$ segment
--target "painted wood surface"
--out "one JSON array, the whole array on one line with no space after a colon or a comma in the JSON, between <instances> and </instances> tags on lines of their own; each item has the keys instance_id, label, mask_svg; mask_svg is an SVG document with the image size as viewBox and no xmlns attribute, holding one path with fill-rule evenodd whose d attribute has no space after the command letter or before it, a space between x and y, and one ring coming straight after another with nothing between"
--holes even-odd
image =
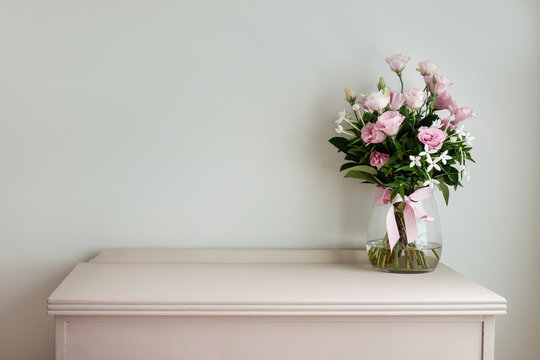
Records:
<instances>
[{"instance_id":1,"label":"painted wood surface","mask_svg":"<svg viewBox=\"0 0 540 360\"><path fill-rule=\"evenodd\" d=\"M296 317L166 317L106 316L102 317L73 317L65 323L67 342L58 352L58 360L176 360L180 359L193 360L324 360L330 359L341 360L433 360L482 360L482 322L474 317L396 317L326 317L322 318Z\"/></svg>"},{"instance_id":2,"label":"painted wood surface","mask_svg":"<svg viewBox=\"0 0 540 360\"><path fill-rule=\"evenodd\" d=\"M348 250L106 250L89 262L78 264L49 298L49 313L56 316L56 360L182 359L213 360L335 359L416 360L494 360L495 316L506 313L505 299L441 264L433 273L403 275L378 272L371 269L364 251Z\"/></svg>"},{"instance_id":3,"label":"painted wood surface","mask_svg":"<svg viewBox=\"0 0 540 360\"><path fill-rule=\"evenodd\" d=\"M101 262L79 263L49 298L49 312L56 315L119 314L160 315L166 314L185 315L202 315L206 312L216 315L234 315L238 314L255 315L315 315L333 315L337 314L360 315L427 315L462 314L493 315L504 314L506 307L504 298L468 279L442 264L433 273L419 274L392 274L374 271L366 260L365 251L358 262L329 263L318 253L315 257L324 261L309 263L307 254L303 253L304 263L247 263L233 262L221 263L169 262L164 264L155 262L135 263L120 262L112 263ZM243 258L249 258L245 252L241 252ZM232 258L230 253L225 258ZM289 254L295 251L284 251Z\"/></svg>"}]
</instances>

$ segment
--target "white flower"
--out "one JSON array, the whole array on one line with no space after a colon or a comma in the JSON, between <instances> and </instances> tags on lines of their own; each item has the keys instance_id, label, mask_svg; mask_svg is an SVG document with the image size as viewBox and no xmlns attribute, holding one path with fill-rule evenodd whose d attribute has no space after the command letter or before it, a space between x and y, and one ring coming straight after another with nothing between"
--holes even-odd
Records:
<instances>
[{"instance_id":1,"label":"white flower","mask_svg":"<svg viewBox=\"0 0 540 360\"><path fill-rule=\"evenodd\" d=\"M339 118L335 121L336 124L340 124L345 120L346 122L347 118L346 120L347 113L346 110L344 110L338 113Z\"/></svg>"},{"instance_id":2,"label":"white flower","mask_svg":"<svg viewBox=\"0 0 540 360\"><path fill-rule=\"evenodd\" d=\"M339 118L335 121L336 125L337 123L338 129L336 129L336 132L341 133L345 133L350 135L354 135L353 134L345 132L343 132L343 128L340 124L344 121L346 122L353 127L358 130L360 130L357 126L352 123L347 117L348 114L346 110L344 110L338 113ZM341 126L341 130L339 132L338 130Z\"/></svg>"},{"instance_id":3,"label":"white flower","mask_svg":"<svg viewBox=\"0 0 540 360\"><path fill-rule=\"evenodd\" d=\"M472 141L476 138L470 135L472 134L468 133L467 133L465 137L465 141L464 144L471 147L473 146Z\"/></svg>"},{"instance_id":4,"label":"white flower","mask_svg":"<svg viewBox=\"0 0 540 360\"><path fill-rule=\"evenodd\" d=\"M462 178L465 178L467 181L468 183L471 179L470 174L467 168L462 165L463 168L462 173Z\"/></svg>"},{"instance_id":5,"label":"white flower","mask_svg":"<svg viewBox=\"0 0 540 360\"><path fill-rule=\"evenodd\" d=\"M456 129L456 133L458 136L461 141L468 133L464 130L464 125L461 125L460 127Z\"/></svg>"},{"instance_id":6,"label":"white flower","mask_svg":"<svg viewBox=\"0 0 540 360\"><path fill-rule=\"evenodd\" d=\"M429 186L432 190L434 187L434 185L439 184L441 183L438 180L430 178L423 183L423 186Z\"/></svg>"},{"instance_id":7,"label":"white flower","mask_svg":"<svg viewBox=\"0 0 540 360\"><path fill-rule=\"evenodd\" d=\"M435 149L430 149L428 145L426 144L425 143L424 150L424 151L419 153L419 156L428 156L428 155L436 153L438 151Z\"/></svg>"},{"instance_id":8,"label":"white flower","mask_svg":"<svg viewBox=\"0 0 540 360\"><path fill-rule=\"evenodd\" d=\"M465 131L464 127L462 124L460 127L456 129L456 133L458 136L460 140L464 140L464 144L468 146L473 146L472 142L475 138L469 132Z\"/></svg>"},{"instance_id":9,"label":"white flower","mask_svg":"<svg viewBox=\"0 0 540 360\"><path fill-rule=\"evenodd\" d=\"M456 163L455 165L454 163L454 168L460 171L460 172L464 170L465 168L465 166L464 165L460 163Z\"/></svg>"},{"instance_id":10,"label":"white flower","mask_svg":"<svg viewBox=\"0 0 540 360\"><path fill-rule=\"evenodd\" d=\"M436 160L436 162L440 161L445 165L447 164L447 160L451 160L453 158L450 156L446 154L448 154L448 150L445 150Z\"/></svg>"},{"instance_id":11,"label":"white flower","mask_svg":"<svg viewBox=\"0 0 540 360\"><path fill-rule=\"evenodd\" d=\"M353 110L358 112L360 110L360 106L359 104L355 104L352 106Z\"/></svg>"},{"instance_id":12,"label":"white flower","mask_svg":"<svg viewBox=\"0 0 540 360\"><path fill-rule=\"evenodd\" d=\"M450 142L453 143L457 142L457 137L455 136L453 136L449 138Z\"/></svg>"},{"instance_id":13,"label":"white flower","mask_svg":"<svg viewBox=\"0 0 540 360\"><path fill-rule=\"evenodd\" d=\"M334 130L339 134L345 134L350 136L354 136L355 135L351 133L345 130L344 130L343 126L342 126L339 124L337 124L337 128Z\"/></svg>"},{"instance_id":14,"label":"white flower","mask_svg":"<svg viewBox=\"0 0 540 360\"><path fill-rule=\"evenodd\" d=\"M426 157L426 162L429 164L427 168L427 172L429 172L434 168L439 171L441 170L440 166L436 164L440 160L440 158L432 159L429 153Z\"/></svg>"},{"instance_id":15,"label":"white flower","mask_svg":"<svg viewBox=\"0 0 540 360\"><path fill-rule=\"evenodd\" d=\"M411 168L415 166L420 167L421 167L421 165L420 161L421 157L420 156L416 156L410 155L409 158L411 161L410 166Z\"/></svg>"},{"instance_id":16,"label":"white flower","mask_svg":"<svg viewBox=\"0 0 540 360\"><path fill-rule=\"evenodd\" d=\"M456 164L454 167L460 171L461 175L461 179L465 179L469 182L471 178L470 175L468 168L463 164L465 163L458 163L460 164Z\"/></svg>"},{"instance_id":17,"label":"white flower","mask_svg":"<svg viewBox=\"0 0 540 360\"><path fill-rule=\"evenodd\" d=\"M442 120L440 119L436 119L438 120L433 121L432 126L433 127L440 129L443 125Z\"/></svg>"}]
</instances>

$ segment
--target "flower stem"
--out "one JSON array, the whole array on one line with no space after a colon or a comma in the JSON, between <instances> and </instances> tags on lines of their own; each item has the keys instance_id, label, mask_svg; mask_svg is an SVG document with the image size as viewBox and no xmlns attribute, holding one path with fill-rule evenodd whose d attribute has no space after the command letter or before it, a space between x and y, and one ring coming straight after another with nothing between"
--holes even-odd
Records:
<instances>
[{"instance_id":1,"label":"flower stem","mask_svg":"<svg viewBox=\"0 0 540 360\"><path fill-rule=\"evenodd\" d=\"M362 124L363 127L365 124L362 118L358 116L356 111L354 109L353 112L354 113L356 118L358 122Z\"/></svg>"}]
</instances>

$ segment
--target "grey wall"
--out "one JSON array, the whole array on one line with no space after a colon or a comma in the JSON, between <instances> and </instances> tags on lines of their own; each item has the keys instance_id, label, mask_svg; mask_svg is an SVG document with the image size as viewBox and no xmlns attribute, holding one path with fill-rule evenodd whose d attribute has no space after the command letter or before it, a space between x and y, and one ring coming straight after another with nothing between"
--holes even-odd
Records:
<instances>
[{"instance_id":1,"label":"grey wall","mask_svg":"<svg viewBox=\"0 0 540 360\"><path fill-rule=\"evenodd\" d=\"M87 260L103 248L239 247L262 248L345 248L363 246L372 188L341 177L337 170L342 158L328 145L337 111L344 108L342 88L350 84L367 93L382 74L392 87L397 85L383 58L400 51L414 58L404 75L409 88L422 81L413 69L419 60L437 60L441 72L456 82L452 92L460 104L472 106L479 117L467 123L477 138L474 154L479 164L472 168L472 182L451 196L451 207L440 209L445 239L444 262L509 299L509 315L498 319L497 350L498 359L536 360L540 347L532 332L540 321L538 280L540 245L538 238L539 117L537 111L540 74L539 3L535 1L293 1L53 1L0 0L0 357L13 360L53 359L53 321L46 313L46 298L76 262Z\"/></svg>"}]
</instances>

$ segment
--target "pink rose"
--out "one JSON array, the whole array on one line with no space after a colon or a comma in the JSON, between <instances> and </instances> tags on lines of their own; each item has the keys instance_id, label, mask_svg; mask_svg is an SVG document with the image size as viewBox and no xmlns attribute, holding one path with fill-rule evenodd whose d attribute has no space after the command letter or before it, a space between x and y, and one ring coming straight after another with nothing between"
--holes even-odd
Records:
<instances>
[{"instance_id":1,"label":"pink rose","mask_svg":"<svg viewBox=\"0 0 540 360\"><path fill-rule=\"evenodd\" d=\"M421 107L426 99L426 95L422 90L413 88L409 90L404 93L405 100L408 106L413 109L417 109Z\"/></svg>"},{"instance_id":2,"label":"pink rose","mask_svg":"<svg viewBox=\"0 0 540 360\"><path fill-rule=\"evenodd\" d=\"M377 128L384 133L389 136L395 136L398 131L400 126L404 119L404 116L397 111L387 111L378 117L376 124Z\"/></svg>"},{"instance_id":3,"label":"pink rose","mask_svg":"<svg viewBox=\"0 0 540 360\"><path fill-rule=\"evenodd\" d=\"M431 149L439 149L442 147L443 143L447 136L446 132L435 127L429 127L423 126L418 129L418 138L423 144L427 145Z\"/></svg>"},{"instance_id":4,"label":"pink rose","mask_svg":"<svg viewBox=\"0 0 540 360\"><path fill-rule=\"evenodd\" d=\"M375 143L382 143L386 138L386 134L380 130L378 128L374 123L367 123L361 130L361 137L363 141L367 144Z\"/></svg>"},{"instance_id":5,"label":"pink rose","mask_svg":"<svg viewBox=\"0 0 540 360\"><path fill-rule=\"evenodd\" d=\"M389 103L390 99L388 95L386 95L381 91L374 93L370 93L364 100L362 105L369 110L374 111L378 111L381 109L385 108Z\"/></svg>"},{"instance_id":6,"label":"pink rose","mask_svg":"<svg viewBox=\"0 0 540 360\"><path fill-rule=\"evenodd\" d=\"M472 109L466 106L464 106L454 110L451 115L454 115L454 119L451 123L456 126L461 122L471 117L472 115Z\"/></svg>"},{"instance_id":7,"label":"pink rose","mask_svg":"<svg viewBox=\"0 0 540 360\"><path fill-rule=\"evenodd\" d=\"M447 88L453 85L449 78L439 74L435 74L431 75L428 75L424 76L424 80L427 86L428 85L429 87L431 92L437 94L437 95L441 94L447 90ZM436 84L435 85L435 90L433 87L433 77L435 77Z\"/></svg>"},{"instance_id":8,"label":"pink rose","mask_svg":"<svg viewBox=\"0 0 540 360\"><path fill-rule=\"evenodd\" d=\"M438 69L438 64L434 62L430 61L422 61L424 62L419 62L418 65L417 71L419 71L420 72L422 76L431 75L435 73Z\"/></svg>"},{"instance_id":9,"label":"pink rose","mask_svg":"<svg viewBox=\"0 0 540 360\"><path fill-rule=\"evenodd\" d=\"M390 91L390 108L393 110L399 110L403 105L405 101L405 97L404 96L401 92L395 91Z\"/></svg>"},{"instance_id":10,"label":"pink rose","mask_svg":"<svg viewBox=\"0 0 540 360\"><path fill-rule=\"evenodd\" d=\"M446 109L450 111L451 111L457 107L457 105L450 94L446 91L444 91L436 97L435 102L434 104L436 109L441 110Z\"/></svg>"},{"instance_id":11,"label":"pink rose","mask_svg":"<svg viewBox=\"0 0 540 360\"><path fill-rule=\"evenodd\" d=\"M390 156L391 155L382 153L375 151L373 151L370 155L370 165L377 168L378 171L383 166L384 166L390 157Z\"/></svg>"},{"instance_id":12,"label":"pink rose","mask_svg":"<svg viewBox=\"0 0 540 360\"><path fill-rule=\"evenodd\" d=\"M407 63L410 59L410 57L401 54L397 54L386 58L386 61L389 65L392 71L399 73L403 70Z\"/></svg>"}]
</instances>

